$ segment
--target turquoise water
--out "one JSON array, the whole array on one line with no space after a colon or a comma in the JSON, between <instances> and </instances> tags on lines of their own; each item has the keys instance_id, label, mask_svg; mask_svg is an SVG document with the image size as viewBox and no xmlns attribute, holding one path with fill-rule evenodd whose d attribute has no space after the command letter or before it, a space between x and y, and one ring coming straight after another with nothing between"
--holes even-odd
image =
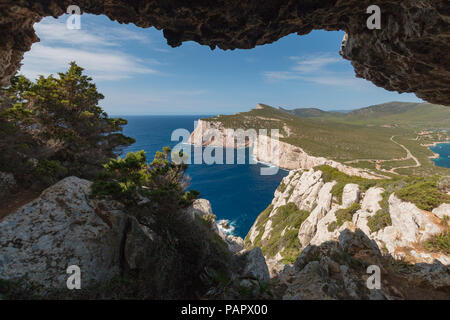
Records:
<instances>
[{"instance_id":1,"label":"turquoise water","mask_svg":"<svg viewBox=\"0 0 450 320\"><path fill-rule=\"evenodd\" d=\"M186 172L191 177L190 189L201 191L201 197L208 199L211 203L213 211L216 215L218 220L228 220L234 229L233 234L244 237L250 229L256 218L271 202L275 191L282 179L288 172L284 170L279 170L277 175L265 176L260 175L260 169L266 165L248 163L249 155L247 150L245 164L218 165L191 164ZM121 116L128 120L128 124L124 129L124 134L136 138L136 143L129 147L122 150L121 154L142 150L147 151L148 160L151 161L155 152L167 145L173 147L179 142L170 140L173 130L182 128L192 132L194 128L194 121L203 116ZM237 151L225 149L224 158L228 151L235 152Z\"/></svg>"},{"instance_id":2,"label":"turquoise water","mask_svg":"<svg viewBox=\"0 0 450 320\"><path fill-rule=\"evenodd\" d=\"M445 143L447 144L438 144L435 146L430 148L433 152L438 153L440 157L437 159L433 159L433 160L437 166L446 167L446 168L450 168L450 143Z\"/></svg>"}]
</instances>

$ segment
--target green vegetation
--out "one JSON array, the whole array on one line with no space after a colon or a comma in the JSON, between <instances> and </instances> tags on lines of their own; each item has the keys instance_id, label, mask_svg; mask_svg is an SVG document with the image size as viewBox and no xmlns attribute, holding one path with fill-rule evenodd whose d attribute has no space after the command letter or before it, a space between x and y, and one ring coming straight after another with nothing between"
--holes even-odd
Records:
<instances>
[{"instance_id":1,"label":"green vegetation","mask_svg":"<svg viewBox=\"0 0 450 320\"><path fill-rule=\"evenodd\" d=\"M283 258L282 263L292 264L300 254L301 245L298 238L298 232L301 225L308 217L310 212L303 210L299 210L295 203L290 202L285 205L278 208L276 213L270 218L272 222L272 230L268 239L261 240L264 230L263 226L268 222L270 213L272 210L272 206L269 206L266 210L262 212L258 218L256 227L259 232L252 247L260 247L266 257L273 257L282 250L281 254ZM246 247L250 248L250 242L247 235L245 242Z\"/></svg>"},{"instance_id":2,"label":"green vegetation","mask_svg":"<svg viewBox=\"0 0 450 320\"><path fill-rule=\"evenodd\" d=\"M446 230L448 231L446 231L434 236L430 239L426 241L425 241L424 245L427 250L434 252L441 252L448 255L450 254L450 231Z\"/></svg>"},{"instance_id":3,"label":"green vegetation","mask_svg":"<svg viewBox=\"0 0 450 320\"><path fill-rule=\"evenodd\" d=\"M327 165L321 165L313 169L322 171L322 178L324 182L329 182L336 181L336 183L333 187L331 192L334 197L341 203L342 199L343 190L345 186L350 183L359 184L361 191L365 191L371 187L375 186L382 183L382 180L367 179L355 176L350 176L334 168Z\"/></svg>"},{"instance_id":4,"label":"green vegetation","mask_svg":"<svg viewBox=\"0 0 450 320\"><path fill-rule=\"evenodd\" d=\"M334 221L328 225L328 231L332 232L344 224L345 221L352 221L353 216L357 211L361 209L361 207L359 203L354 203L349 207L345 209L341 209L337 210L335 214L336 218L336 221Z\"/></svg>"},{"instance_id":5,"label":"green vegetation","mask_svg":"<svg viewBox=\"0 0 450 320\"><path fill-rule=\"evenodd\" d=\"M423 210L431 211L435 208L439 206L443 203L450 203L450 196L440 191L437 186L439 179L438 177L429 177L427 178L418 178L413 182L402 188L396 192L396 196L400 198L401 200L414 203L417 207Z\"/></svg>"},{"instance_id":6,"label":"green vegetation","mask_svg":"<svg viewBox=\"0 0 450 320\"><path fill-rule=\"evenodd\" d=\"M360 188L363 192L372 187L380 187L386 190L383 196L383 202L382 206L387 206L387 199L390 194L395 193L398 197L404 201L411 202L421 209L430 211L443 203L450 203L450 196L446 194L448 178L436 176L429 177L413 176L409 177L403 176L394 176L390 179L368 179L347 175L332 167L324 165L314 168L323 172L322 178L326 182L337 181L332 190L333 197L336 197L337 201L341 202L342 198L343 189L345 185L351 183L358 184ZM385 223L389 223L389 219L386 214L387 208L385 208L376 219ZM374 221L373 227L376 229L375 224L379 224Z\"/></svg>"},{"instance_id":7,"label":"green vegetation","mask_svg":"<svg viewBox=\"0 0 450 320\"><path fill-rule=\"evenodd\" d=\"M285 193L283 192L285 191L287 186L285 185L283 181L282 181L278 187L277 190L281 192L281 193Z\"/></svg>"},{"instance_id":8,"label":"green vegetation","mask_svg":"<svg viewBox=\"0 0 450 320\"><path fill-rule=\"evenodd\" d=\"M388 176L394 175L385 172L376 167L376 160L383 160L380 169L388 170L404 166L413 166L417 163L412 159L403 160L406 156L406 151L390 139L395 136L396 141L408 148L414 156L419 159L421 166L401 169L395 171L402 175L417 175L424 176L437 174L444 175L450 175L450 169L437 167L429 157L434 154L424 145L439 141L444 141L449 137L450 109L446 107L424 103L413 103L393 102L352 111L346 114L337 112L327 112L312 108L291 110L277 109L263 104L261 108L233 115L223 115L204 120L219 121L229 128L256 129L278 129L283 136L281 141L300 147L309 154L315 156L321 156L354 166L370 170L374 172ZM425 130L433 130L428 134L418 134Z\"/></svg>"},{"instance_id":9,"label":"green vegetation","mask_svg":"<svg viewBox=\"0 0 450 320\"><path fill-rule=\"evenodd\" d=\"M367 224L371 232L376 232L383 229L388 226L392 225L392 223L389 211L389 205L388 201L390 194L389 192L385 191L382 195L382 199L380 202L381 209L377 211L375 215L374 215L368 219Z\"/></svg>"},{"instance_id":10,"label":"green vegetation","mask_svg":"<svg viewBox=\"0 0 450 320\"><path fill-rule=\"evenodd\" d=\"M120 201L129 206L137 206L139 202L147 198L153 203L162 206L168 206L167 201L180 208L185 208L191 205L193 201L199 196L199 192L194 190L186 191L187 182L184 175L187 165L183 163L179 164L174 163L170 158L171 150L169 147L165 147L162 152L157 152L152 162L148 166L145 152L141 151L134 153L130 153L124 158L112 159L108 164L104 165L105 170L96 178L92 186L92 196L103 198L111 198Z\"/></svg>"},{"instance_id":11,"label":"green vegetation","mask_svg":"<svg viewBox=\"0 0 450 320\"><path fill-rule=\"evenodd\" d=\"M74 175L84 178L92 178L102 169L102 165L114 156L114 149L131 144L135 141L121 134L122 126L128 123L123 119L109 118L99 105L99 101L104 98L98 91L91 78L83 74L83 69L72 62L67 72L58 74L58 78L51 75L47 77L40 76L34 83L23 76L16 76L11 79L11 85L1 90L0 99L0 164L2 171L12 172L17 180L24 186L33 186L40 189L49 185L68 175Z\"/></svg>"}]
</instances>

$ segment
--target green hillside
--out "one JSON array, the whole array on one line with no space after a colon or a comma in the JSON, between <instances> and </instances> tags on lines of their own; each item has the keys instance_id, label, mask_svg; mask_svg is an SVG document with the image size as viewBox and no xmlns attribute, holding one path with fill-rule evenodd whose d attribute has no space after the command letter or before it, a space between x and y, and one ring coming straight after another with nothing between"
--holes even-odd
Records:
<instances>
[{"instance_id":1,"label":"green hillside","mask_svg":"<svg viewBox=\"0 0 450 320\"><path fill-rule=\"evenodd\" d=\"M353 124L378 125L403 126L409 128L431 129L436 128L450 128L450 108L445 106L435 105L426 103L391 102L383 104L370 106L352 111L348 113L328 112L317 109L314 113L314 117L318 117L322 119ZM304 109L284 110L301 117L308 118L311 108Z\"/></svg>"},{"instance_id":2,"label":"green hillside","mask_svg":"<svg viewBox=\"0 0 450 320\"><path fill-rule=\"evenodd\" d=\"M285 109L280 107L279 109L282 111L287 112L300 117L304 118L323 117L329 115L335 116L339 116L339 112L329 112L316 108L300 108L291 110Z\"/></svg>"},{"instance_id":3,"label":"green hillside","mask_svg":"<svg viewBox=\"0 0 450 320\"><path fill-rule=\"evenodd\" d=\"M439 174L450 175L450 169L437 167L429 157L434 154L426 147L421 145L445 140L449 137L449 133L441 130L450 130L450 108L436 105L415 103L392 102L386 104L359 109L346 114L334 112L328 112L313 108L290 110L273 108L267 105L260 104L260 108L232 115L223 115L205 120L221 121L227 128L258 129L268 129L277 128L283 136L280 140L302 148L308 153L315 156L321 156L357 167L367 168L386 175L407 174L429 175L434 173ZM411 152L412 156L407 155L406 148ZM413 157L417 158L418 165Z\"/></svg>"}]
</instances>

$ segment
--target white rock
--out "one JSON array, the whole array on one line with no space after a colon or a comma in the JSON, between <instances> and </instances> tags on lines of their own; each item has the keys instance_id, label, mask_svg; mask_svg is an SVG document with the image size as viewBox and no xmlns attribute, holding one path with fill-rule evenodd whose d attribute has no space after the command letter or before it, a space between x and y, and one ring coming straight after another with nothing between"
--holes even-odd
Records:
<instances>
[{"instance_id":1,"label":"white rock","mask_svg":"<svg viewBox=\"0 0 450 320\"><path fill-rule=\"evenodd\" d=\"M246 259L246 263L244 267L243 276L246 277L254 278L262 282L268 282L270 279L270 275L265 259L261 250L259 247L256 247L249 252L245 252Z\"/></svg>"},{"instance_id":2,"label":"white rock","mask_svg":"<svg viewBox=\"0 0 450 320\"><path fill-rule=\"evenodd\" d=\"M310 240L315 236L317 229L317 225L320 220L326 215L331 208L332 198L331 190L335 184L334 182L330 182L323 185L318 195L317 200L317 205L300 227L298 237L303 248L304 247L309 244Z\"/></svg>"},{"instance_id":3,"label":"white rock","mask_svg":"<svg viewBox=\"0 0 450 320\"><path fill-rule=\"evenodd\" d=\"M7 279L19 278L26 275L29 279L41 284L46 287L65 287L67 278L66 269L71 265L78 265L81 269L83 282L87 284L93 280L103 280L108 279L119 273L120 248L126 219L126 215L122 211L111 208L105 211L98 208L96 202L88 198L91 182L74 177L68 177L43 192L40 197L24 206L0 222L0 278Z\"/></svg>"},{"instance_id":4,"label":"white rock","mask_svg":"<svg viewBox=\"0 0 450 320\"><path fill-rule=\"evenodd\" d=\"M342 206L345 208L351 207L350 206L355 203L358 203L360 199L360 192L359 185L355 184L346 184L343 189L342 200Z\"/></svg>"},{"instance_id":5,"label":"white rock","mask_svg":"<svg viewBox=\"0 0 450 320\"><path fill-rule=\"evenodd\" d=\"M446 203L445 203L443 204L442 204L438 207L432 210L434 211L431 212L443 220L446 215L449 219L450 217L450 204Z\"/></svg>"},{"instance_id":6,"label":"white rock","mask_svg":"<svg viewBox=\"0 0 450 320\"><path fill-rule=\"evenodd\" d=\"M374 187L367 190L362 201L361 209L356 212L353 217L353 222L355 226L363 231L367 234L371 233L370 229L367 224L369 218L376 214L377 211L381 209L380 202L382 199L382 194L384 191L384 189Z\"/></svg>"},{"instance_id":7,"label":"white rock","mask_svg":"<svg viewBox=\"0 0 450 320\"><path fill-rule=\"evenodd\" d=\"M377 232L375 236L375 240L380 243L380 247L386 247L391 254L395 256L397 247L406 247L410 246L414 243L422 242L434 235L443 232L441 228L433 219L433 215L417 208L414 204L400 201L393 193L389 198L389 210L392 222L392 226L389 226Z\"/></svg>"}]
</instances>

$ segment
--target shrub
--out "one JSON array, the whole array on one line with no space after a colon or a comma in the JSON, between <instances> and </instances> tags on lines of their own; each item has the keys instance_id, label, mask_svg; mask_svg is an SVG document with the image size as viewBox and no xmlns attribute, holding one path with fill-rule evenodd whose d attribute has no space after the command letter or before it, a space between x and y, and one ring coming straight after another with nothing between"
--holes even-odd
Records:
<instances>
[{"instance_id":1,"label":"shrub","mask_svg":"<svg viewBox=\"0 0 450 320\"><path fill-rule=\"evenodd\" d=\"M13 173L18 181L24 185L29 185L37 181L42 181L44 187L54 182L53 175L55 167L66 167L64 176L73 175L89 179L94 178L97 173L102 170L102 164L112 157L117 147L131 145L135 140L121 134L122 128L128 122L124 119L109 118L98 104L105 97L97 89L91 78L83 74L83 69L73 62L65 73L59 73L57 77L51 75L47 77L40 76L34 83L23 76L16 76L11 79L11 85L0 92L0 149L3 153L0 157L0 166ZM40 164L37 168L27 166L30 160ZM41 177L48 174L51 176Z\"/></svg>"},{"instance_id":2,"label":"shrub","mask_svg":"<svg viewBox=\"0 0 450 320\"><path fill-rule=\"evenodd\" d=\"M265 256L270 257L274 256L284 248L283 252L287 255L281 253L284 258L284 262L292 263L297 258L300 253L301 245L298 238L298 232L301 225L309 216L310 212L303 210L299 210L295 203L290 202L283 206L280 206L275 214L271 219L273 229L271 232L270 238L259 244Z\"/></svg>"},{"instance_id":3,"label":"shrub","mask_svg":"<svg viewBox=\"0 0 450 320\"><path fill-rule=\"evenodd\" d=\"M446 230L448 231L446 231L434 236L430 239L426 241L425 241L424 245L427 250L434 252L441 252L448 255L450 254L450 231Z\"/></svg>"},{"instance_id":4,"label":"shrub","mask_svg":"<svg viewBox=\"0 0 450 320\"><path fill-rule=\"evenodd\" d=\"M357 211L361 209L361 207L359 203L353 203L351 206L345 209L341 209L337 210L335 214L336 218L336 221L334 221L328 225L328 230L331 232L335 230L344 224L345 221L352 221L353 216Z\"/></svg>"},{"instance_id":5,"label":"shrub","mask_svg":"<svg viewBox=\"0 0 450 320\"><path fill-rule=\"evenodd\" d=\"M342 199L343 190L346 184L353 183L359 185L362 191L364 191L380 183L380 181L372 179L367 179L355 176L350 176L334 168L327 165L320 165L313 169L322 171L322 178L325 182L329 182L336 181L336 183L333 187L331 192L333 196L337 198L340 204Z\"/></svg>"},{"instance_id":6,"label":"shrub","mask_svg":"<svg viewBox=\"0 0 450 320\"><path fill-rule=\"evenodd\" d=\"M390 193L385 191L382 196L382 200L380 202L381 209L377 211L375 215L374 215L368 219L367 224L371 232L376 232L383 229L388 226L392 225L391 217L389 211L389 205L388 200Z\"/></svg>"},{"instance_id":7,"label":"shrub","mask_svg":"<svg viewBox=\"0 0 450 320\"><path fill-rule=\"evenodd\" d=\"M402 188L395 193L397 197L404 201L413 203L419 208L423 210L431 211L443 203L450 203L450 196L444 193L439 190L437 185L438 179L436 176L431 178L416 178L409 183L406 187Z\"/></svg>"},{"instance_id":8,"label":"shrub","mask_svg":"<svg viewBox=\"0 0 450 320\"><path fill-rule=\"evenodd\" d=\"M148 166L145 151L140 151L133 153L128 153L125 158L112 159L110 162L104 165L105 171L98 175L92 186L92 196L103 198L111 198L119 201L129 206L136 206L143 200L148 199L156 205L167 208L172 208L176 210L188 207L201 194L197 191L193 190L185 192L185 180L184 173L187 168L186 164L176 164L169 159L171 150L169 147L165 147L162 152L157 152L153 161Z\"/></svg>"}]
</instances>

